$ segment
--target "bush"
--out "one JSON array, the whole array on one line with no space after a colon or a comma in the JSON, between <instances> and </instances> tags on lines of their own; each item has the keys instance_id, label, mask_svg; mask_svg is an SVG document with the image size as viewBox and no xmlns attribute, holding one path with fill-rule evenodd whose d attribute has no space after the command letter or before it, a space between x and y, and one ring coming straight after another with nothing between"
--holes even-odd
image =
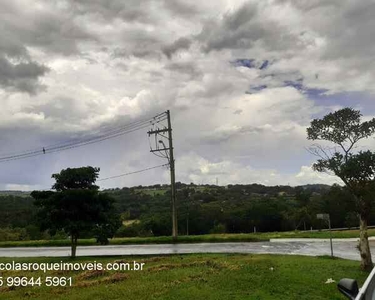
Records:
<instances>
[{"instance_id":1,"label":"bush","mask_svg":"<svg viewBox=\"0 0 375 300\"><path fill-rule=\"evenodd\" d=\"M29 240L30 238L25 228L0 228L0 241L14 241Z\"/></svg>"},{"instance_id":2,"label":"bush","mask_svg":"<svg viewBox=\"0 0 375 300\"><path fill-rule=\"evenodd\" d=\"M115 237L142 237L153 236L151 232L144 229L143 226L138 223L134 223L134 224L127 226L122 225L117 231L115 234Z\"/></svg>"},{"instance_id":3,"label":"bush","mask_svg":"<svg viewBox=\"0 0 375 300\"><path fill-rule=\"evenodd\" d=\"M226 228L225 224L219 223L220 224L216 224L210 231L211 234L226 233Z\"/></svg>"}]
</instances>

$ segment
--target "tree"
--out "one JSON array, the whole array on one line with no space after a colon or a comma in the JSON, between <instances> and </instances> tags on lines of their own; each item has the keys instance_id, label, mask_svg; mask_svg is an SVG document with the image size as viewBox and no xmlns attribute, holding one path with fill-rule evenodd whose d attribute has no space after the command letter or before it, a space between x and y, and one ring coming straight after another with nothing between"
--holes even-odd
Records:
<instances>
[{"instance_id":1,"label":"tree","mask_svg":"<svg viewBox=\"0 0 375 300\"><path fill-rule=\"evenodd\" d=\"M97 190L100 188L94 184L99 175L100 168L96 168L89 166L88 167L74 168L67 168L59 173L51 175L56 181L52 188L58 191L62 191L76 189Z\"/></svg>"},{"instance_id":2,"label":"tree","mask_svg":"<svg viewBox=\"0 0 375 300\"><path fill-rule=\"evenodd\" d=\"M375 118L365 122L361 122L361 115L360 111L349 108L345 108L329 114L320 119L314 119L307 131L307 138L310 140L321 140L333 143L333 147L318 145L314 145L310 148L310 152L319 157L318 161L313 164L313 169L319 172L323 172L332 173L340 178L344 183L354 198L356 211L359 216L360 226L360 240L359 247L361 259L361 268L367 270L371 269L373 265L368 241L367 228L369 220L369 216L375 189L375 153L369 150L355 152L356 147L361 140L368 138L375 133Z\"/></svg>"},{"instance_id":3,"label":"tree","mask_svg":"<svg viewBox=\"0 0 375 300\"><path fill-rule=\"evenodd\" d=\"M100 217L97 219L101 221L97 223L96 222L93 232L96 239L98 243L102 245L106 245L109 243L108 238L112 238L116 232L121 226L122 224L121 220L121 216L115 211L114 204L115 200L107 194L98 194L99 200L103 208L100 212Z\"/></svg>"},{"instance_id":4,"label":"tree","mask_svg":"<svg viewBox=\"0 0 375 300\"><path fill-rule=\"evenodd\" d=\"M56 181L52 188L57 191L32 191L31 196L35 199L34 203L38 208L37 214L39 221L41 230L48 230L51 235L55 235L58 230L62 230L70 235L71 243L71 257L75 258L78 239L82 233L91 232L98 228L102 228L99 240L103 240L103 234L108 235L112 237L114 229L113 228L119 223L115 221L118 216L114 214L113 200L107 194L99 194L98 188L95 184L100 169L91 167L83 167L79 168L69 168L61 171L60 173L51 175Z\"/></svg>"}]
</instances>

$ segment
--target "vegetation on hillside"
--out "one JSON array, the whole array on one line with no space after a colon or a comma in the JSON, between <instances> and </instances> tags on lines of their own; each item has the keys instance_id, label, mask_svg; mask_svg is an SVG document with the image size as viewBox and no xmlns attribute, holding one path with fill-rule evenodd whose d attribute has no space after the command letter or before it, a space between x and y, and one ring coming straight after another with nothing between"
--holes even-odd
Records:
<instances>
[{"instance_id":1,"label":"vegetation on hillside","mask_svg":"<svg viewBox=\"0 0 375 300\"><path fill-rule=\"evenodd\" d=\"M357 216L352 212L353 200L345 188L339 186L313 185L296 187L282 186L268 187L260 184L219 186L209 185L195 185L178 183L178 207L179 235L186 235L188 230L190 235L197 235L213 233L244 233L282 231L305 230L327 228L326 224L321 220L316 219L316 213L329 213L331 217L332 227L351 227L358 226ZM115 212L121 215L123 224L116 232L115 237L128 237L169 236L171 232L171 218L170 195L168 186L155 185L150 186L105 190L101 192L110 195L114 200ZM40 232L35 215L36 208L31 197L0 196L0 241L21 240L38 240L51 238L47 232ZM59 239L67 237L65 233L60 231L54 238ZM93 233L83 233L81 238L93 238ZM371 219L375 221L375 212L371 210Z\"/></svg>"}]
</instances>

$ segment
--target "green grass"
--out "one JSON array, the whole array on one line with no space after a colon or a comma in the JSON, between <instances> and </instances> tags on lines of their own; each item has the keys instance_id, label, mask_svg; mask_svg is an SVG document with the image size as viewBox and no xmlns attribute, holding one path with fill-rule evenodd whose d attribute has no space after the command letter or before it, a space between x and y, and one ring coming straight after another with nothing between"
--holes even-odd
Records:
<instances>
[{"instance_id":1,"label":"green grass","mask_svg":"<svg viewBox=\"0 0 375 300\"><path fill-rule=\"evenodd\" d=\"M263 233L259 234L264 237L266 236L269 238L329 238L331 234L327 231L315 232L308 232L292 231L290 232L279 232ZM332 237L335 238L359 238L359 230L345 230L341 231L332 231ZM375 236L375 229L368 229L368 236Z\"/></svg>"},{"instance_id":2,"label":"green grass","mask_svg":"<svg viewBox=\"0 0 375 300\"><path fill-rule=\"evenodd\" d=\"M5 271L0 275L4 278L12 276L42 277L49 276L64 276L73 278L73 287L20 287L10 288L4 286L0 288L0 299L12 300L19 299L61 300L132 299L161 299L165 300L184 299L224 300L231 299L291 299L317 300L330 299L345 299L337 290L336 283L330 284L325 284L326 279L331 278L337 281L343 277L356 278L361 286L368 274L359 270L359 263L354 261L321 257L286 256L276 255L247 255L202 254L198 255L183 255L150 257L84 258L74 260L74 262L100 262L104 264L118 260L129 262L135 261L145 263L143 271L123 271L119 272L107 271L102 272L84 271L63 272L59 271L49 271L45 274L37 271ZM31 258L14 259L19 262L51 262L70 261L66 258ZM13 261L13 259L0 259L0 263Z\"/></svg>"},{"instance_id":3,"label":"green grass","mask_svg":"<svg viewBox=\"0 0 375 300\"><path fill-rule=\"evenodd\" d=\"M111 245L149 244L178 243L194 243L217 242L253 242L266 241L272 238L329 238L329 232L304 232L295 231L291 232L282 232L260 233L228 234L213 234L201 235L179 236L175 242L170 236L150 237L119 238L115 238L110 240ZM71 242L67 239L63 240L51 240L29 241L6 241L0 242L0 247L27 247L50 246L69 246ZM359 230L347 230L345 231L337 231L332 233L333 238L355 238L359 237ZM84 246L97 245L95 239L79 239L79 245ZM368 236L375 236L375 229L368 229Z\"/></svg>"},{"instance_id":4,"label":"green grass","mask_svg":"<svg viewBox=\"0 0 375 300\"><path fill-rule=\"evenodd\" d=\"M210 234L206 235L179 236L177 240L173 240L172 236L148 237L117 238L115 238L110 240L110 245L119 245L142 244L153 244L178 243L189 243L212 242L256 242L268 240L267 238L259 235L243 234ZM50 246L70 246L70 240L66 239L64 240L50 240L28 241L6 241L0 242L0 247L27 247ZM96 240L94 239L80 239L78 242L79 245L84 246L97 245Z\"/></svg>"}]
</instances>

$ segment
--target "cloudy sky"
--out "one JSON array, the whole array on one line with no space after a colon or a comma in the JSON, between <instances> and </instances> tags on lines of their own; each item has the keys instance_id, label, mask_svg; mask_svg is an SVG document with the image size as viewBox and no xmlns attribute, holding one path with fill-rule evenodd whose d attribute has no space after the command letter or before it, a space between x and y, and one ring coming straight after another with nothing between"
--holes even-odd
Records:
<instances>
[{"instance_id":1,"label":"cloudy sky","mask_svg":"<svg viewBox=\"0 0 375 300\"><path fill-rule=\"evenodd\" d=\"M172 116L176 164L176 181L213 184L218 177L219 184L238 183L286 184L333 183L337 181L334 177L313 172L310 167L316 158L305 150L312 142L306 140L306 128L312 119L346 106L360 109L366 119L375 116L375 40L375 1L321 0L265 0L261 1L225 0L190 1L186 0L71 0L61 1L1 0L0 20L0 156L44 147L89 134L101 127L123 124L154 115L169 109ZM51 187L51 175L64 168L90 165L100 167L102 178L155 166L166 162L150 153L147 128L120 137L81 148L1 163L0 189L19 189L26 190ZM165 167L139 174L101 182L101 187L116 187L169 182L169 173ZM371 139L367 144L374 148L375 142Z\"/></svg>"}]
</instances>

